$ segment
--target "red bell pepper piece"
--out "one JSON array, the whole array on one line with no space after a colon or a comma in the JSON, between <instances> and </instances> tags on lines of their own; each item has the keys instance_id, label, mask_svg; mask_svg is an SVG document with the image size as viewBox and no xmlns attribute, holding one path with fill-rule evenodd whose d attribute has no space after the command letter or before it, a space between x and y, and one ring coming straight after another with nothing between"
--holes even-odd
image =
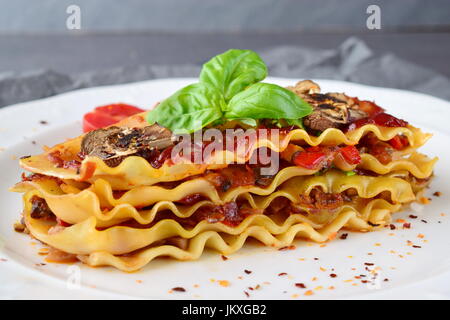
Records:
<instances>
[{"instance_id":1,"label":"red bell pepper piece","mask_svg":"<svg viewBox=\"0 0 450 320\"><path fill-rule=\"evenodd\" d=\"M349 146L348 146L341 148L339 152L340 152L348 164L359 164L361 161L361 157L356 147L351 145Z\"/></svg>"},{"instance_id":2,"label":"red bell pepper piece","mask_svg":"<svg viewBox=\"0 0 450 320\"><path fill-rule=\"evenodd\" d=\"M303 167L308 169L313 170L319 169L321 165L326 158L326 154L324 152L320 151L314 151L304 150L306 151L301 151L297 152L293 155L292 162L297 166Z\"/></svg>"},{"instance_id":3,"label":"red bell pepper piece","mask_svg":"<svg viewBox=\"0 0 450 320\"><path fill-rule=\"evenodd\" d=\"M401 150L405 148L405 147L409 145L409 141L406 137L398 135L396 136L387 142L391 145L391 146L397 150Z\"/></svg>"}]
</instances>

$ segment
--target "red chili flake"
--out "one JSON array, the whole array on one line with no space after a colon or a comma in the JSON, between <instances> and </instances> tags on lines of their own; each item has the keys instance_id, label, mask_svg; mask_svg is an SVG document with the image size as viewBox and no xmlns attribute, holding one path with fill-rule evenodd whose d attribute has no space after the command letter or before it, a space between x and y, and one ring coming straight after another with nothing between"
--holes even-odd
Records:
<instances>
[{"instance_id":1,"label":"red chili flake","mask_svg":"<svg viewBox=\"0 0 450 320\"><path fill-rule=\"evenodd\" d=\"M224 261L228 260L228 257L227 257L223 255L221 255L222 260Z\"/></svg>"},{"instance_id":2,"label":"red chili flake","mask_svg":"<svg viewBox=\"0 0 450 320\"><path fill-rule=\"evenodd\" d=\"M314 258L314 260L319 260L319 258Z\"/></svg>"},{"instance_id":3,"label":"red chili flake","mask_svg":"<svg viewBox=\"0 0 450 320\"><path fill-rule=\"evenodd\" d=\"M416 219L418 217L414 215L410 215L408 216L412 219Z\"/></svg>"},{"instance_id":4,"label":"red chili flake","mask_svg":"<svg viewBox=\"0 0 450 320\"><path fill-rule=\"evenodd\" d=\"M248 288L248 289L253 291L254 289L255 288L249 287Z\"/></svg>"},{"instance_id":5,"label":"red chili flake","mask_svg":"<svg viewBox=\"0 0 450 320\"><path fill-rule=\"evenodd\" d=\"M395 230L396 228L397 227L393 224L391 224L389 225L390 229L391 230Z\"/></svg>"},{"instance_id":6,"label":"red chili flake","mask_svg":"<svg viewBox=\"0 0 450 320\"><path fill-rule=\"evenodd\" d=\"M292 250L296 249L296 246L295 245L291 245L289 246L285 246L278 249L280 251Z\"/></svg>"},{"instance_id":7,"label":"red chili flake","mask_svg":"<svg viewBox=\"0 0 450 320\"><path fill-rule=\"evenodd\" d=\"M281 273L279 273L278 276L285 276L288 274L284 272Z\"/></svg>"},{"instance_id":8,"label":"red chili flake","mask_svg":"<svg viewBox=\"0 0 450 320\"><path fill-rule=\"evenodd\" d=\"M387 282L390 280L387 278L386 278L382 281Z\"/></svg>"},{"instance_id":9,"label":"red chili flake","mask_svg":"<svg viewBox=\"0 0 450 320\"><path fill-rule=\"evenodd\" d=\"M249 293L246 291L244 291L244 293L247 297L248 299L250 297Z\"/></svg>"},{"instance_id":10,"label":"red chili flake","mask_svg":"<svg viewBox=\"0 0 450 320\"><path fill-rule=\"evenodd\" d=\"M403 228L408 229L410 229L411 225L410 223L404 223L403 226Z\"/></svg>"},{"instance_id":11,"label":"red chili flake","mask_svg":"<svg viewBox=\"0 0 450 320\"><path fill-rule=\"evenodd\" d=\"M441 196L441 192L437 191L433 193L433 196L440 197Z\"/></svg>"},{"instance_id":12,"label":"red chili flake","mask_svg":"<svg viewBox=\"0 0 450 320\"><path fill-rule=\"evenodd\" d=\"M421 246L415 245L411 246L414 248L421 248Z\"/></svg>"},{"instance_id":13,"label":"red chili flake","mask_svg":"<svg viewBox=\"0 0 450 320\"><path fill-rule=\"evenodd\" d=\"M329 275L331 276L330 277L334 278L338 276L337 275L333 273Z\"/></svg>"},{"instance_id":14,"label":"red chili flake","mask_svg":"<svg viewBox=\"0 0 450 320\"><path fill-rule=\"evenodd\" d=\"M247 274L251 274L253 272L251 271L246 269L243 271Z\"/></svg>"},{"instance_id":15,"label":"red chili flake","mask_svg":"<svg viewBox=\"0 0 450 320\"><path fill-rule=\"evenodd\" d=\"M340 239L344 240L347 239L348 235L348 233L343 233L342 235L341 233Z\"/></svg>"},{"instance_id":16,"label":"red chili flake","mask_svg":"<svg viewBox=\"0 0 450 320\"><path fill-rule=\"evenodd\" d=\"M295 286L299 288L304 289L306 288L305 284L301 283L295 283Z\"/></svg>"},{"instance_id":17,"label":"red chili flake","mask_svg":"<svg viewBox=\"0 0 450 320\"><path fill-rule=\"evenodd\" d=\"M372 266L375 264L373 263L364 263L364 265L368 266Z\"/></svg>"},{"instance_id":18,"label":"red chili flake","mask_svg":"<svg viewBox=\"0 0 450 320\"><path fill-rule=\"evenodd\" d=\"M171 289L174 291L179 292L186 292L186 289L182 287L175 287Z\"/></svg>"},{"instance_id":19,"label":"red chili flake","mask_svg":"<svg viewBox=\"0 0 450 320\"><path fill-rule=\"evenodd\" d=\"M362 283L368 283L368 280L361 280Z\"/></svg>"}]
</instances>

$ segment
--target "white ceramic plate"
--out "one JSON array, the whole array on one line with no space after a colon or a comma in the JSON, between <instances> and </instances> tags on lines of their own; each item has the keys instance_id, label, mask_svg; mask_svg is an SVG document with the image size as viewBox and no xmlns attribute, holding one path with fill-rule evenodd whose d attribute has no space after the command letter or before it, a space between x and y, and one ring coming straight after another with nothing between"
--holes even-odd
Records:
<instances>
[{"instance_id":1,"label":"white ceramic plate","mask_svg":"<svg viewBox=\"0 0 450 320\"><path fill-rule=\"evenodd\" d=\"M21 172L16 159L20 156L39 153L42 145L52 145L81 134L81 116L96 106L117 102L124 102L147 108L186 84L194 82L194 79L169 79L81 90L49 98L0 109L0 166L1 170L0 189L1 218L0 229L0 298L140 298L163 299L248 299L243 291L250 293L250 299L320 299L339 298L351 299L394 298L450 298L450 213L448 207L450 192L450 170L445 169L450 163L449 133L450 103L427 95L391 89L370 87L338 81L318 80L323 91L338 91L376 101L391 113L435 134L422 151L432 156L440 156L435 172L436 176L429 191L432 202L421 213L407 212L395 214L394 219L404 219L411 223L411 229L401 229L402 223L394 223L401 228L369 233L349 233L347 240L337 239L323 246L309 242L297 241L295 250L280 251L253 244L245 247L224 262L217 252L206 252L199 261L183 262L159 258L137 273L123 273L111 268L90 268L83 265L45 264L44 256L37 255L40 245L25 235L14 232L12 226L19 216L22 207L20 195L8 192L7 188L19 180ZM296 80L273 78L267 80L282 85L292 85ZM372 269L377 269L378 277L370 284L361 282L373 276ZM172 287L184 287L187 292L168 292ZM433 191L442 191L441 198L432 196ZM303 283L307 289L297 288L294 283ZM415 248L407 243L408 240L422 248ZM417 219L408 218L410 214L419 215ZM313 295L303 295L308 290L312 290ZM219 280L229 281L225 287ZM333 272L337 277L329 277ZM246 274L245 269L253 272Z\"/></svg>"}]
</instances>

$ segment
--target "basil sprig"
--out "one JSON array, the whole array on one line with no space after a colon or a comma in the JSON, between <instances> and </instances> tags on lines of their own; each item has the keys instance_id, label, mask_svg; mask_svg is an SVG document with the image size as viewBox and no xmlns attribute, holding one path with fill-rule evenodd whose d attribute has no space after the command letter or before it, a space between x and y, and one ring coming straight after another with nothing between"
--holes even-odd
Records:
<instances>
[{"instance_id":1,"label":"basil sprig","mask_svg":"<svg viewBox=\"0 0 450 320\"><path fill-rule=\"evenodd\" d=\"M147 120L150 124L157 123L176 133L181 132L192 133L212 123L216 124L229 120L239 120L244 123L256 126L256 119L273 119L278 121L282 120L289 124L294 124L301 127L302 123L301 119L312 112L311 106L292 92L280 86L259 82L267 76L267 67L261 58L254 51L232 49L213 58L203 66L198 83L187 86L178 91L163 101L153 110L147 114Z\"/></svg>"},{"instance_id":2,"label":"basil sprig","mask_svg":"<svg viewBox=\"0 0 450 320\"><path fill-rule=\"evenodd\" d=\"M182 131L193 132L201 129L205 126L213 122L222 118L223 114L222 110L225 106L225 102L223 96L216 90L208 84L200 83L196 83L183 88L165 100L155 109L147 114L147 121L151 123L157 123L173 131Z\"/></svg>"},{"instance_id":3,"label":"basil sprig","mask_svg":"<svg viewBox=\"0 0 450 320\"><path fill-rule=\"evenodd\" d=\"M240 118L265 119L298 119L310 114L310 106L291 91L274 84L264 83L257 83L235 95L229 102L226 107L225 118L229 119Z\"/></svg>"},{"instance_id":4,"label":"basil sprig","mask_svg":"<svg viewBox=\"0 0 450 320\"><path fill-rule=\"evenodd\" d=\"M245 88L266 78L267 74L267 68L264 62L255 52L248 50L230 50L213 58L208 62L204 64L199 77L201 82L210 84L220 91L223 95L226 101L228 101L238 93L245 89Z\"/></svg>"}]
</instances>

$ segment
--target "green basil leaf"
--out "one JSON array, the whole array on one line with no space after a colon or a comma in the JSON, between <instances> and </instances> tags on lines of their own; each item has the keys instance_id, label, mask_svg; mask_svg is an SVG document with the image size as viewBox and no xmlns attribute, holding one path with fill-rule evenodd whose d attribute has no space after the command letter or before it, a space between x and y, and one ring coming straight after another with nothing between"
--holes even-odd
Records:
<instances>
[{"instance_id":1,"label":"green basil leaf","mask_svg":"<svg viewBox=\"0 0 450 320\"><path fill-rule=\"evenodd\" d=\"M249 118L245 118L241 119L233 119L238 121L245 125L252 127L256 127L257 125L257 121L254 119Z\"/></svg>"},{"instance_id":2,"label":"green basil leaf","mask_svg":"<svg viewBox=\"0 0 450 320\"><path fill-rule=\"evenodd\" d=\"M299 119L304 117L312 112L312 107L307 103L301 99L294 93L277 85L265 83L258 83L251 86L234 96L229 102L225 112L225 117L229 119L243 118L262 119Z\"/></svg>"},{"instance_id":3,"label":"green basil leaf","mask_svg":"<svg viewBox=\"0 0 450 320\"><path fill-rule=\"evenodd\" d=\"M163 101L153 110L146 114L148 123L156 123L169 129L175 133L191 133L201 129L205 126L221 118L223 114L221 111L225 104L222 95L217 90L210 86L202 83L196 83L183 88L178 91L168 98Z\"/></svg>"},{"instance_id":4,"label":"green basil leaf","mask_svg":"<svg viewBox=\"0 0 450 320\"><path fill-rule=\"evenodd\" d=\"M302 119L286 119L287 124L291 126L293 125L298 127L304 129L303 123Z\"/></svg>"},{"instance_id":5,"label":"green basil leaf","mask_svg":"<svg viewBox=\"0 0 450 320\"><path fill-rule=\"evenodd\" d=\"M304 129L303 123L302 119L275 119L271 122L275 125L280 128L290 126L296 126L302 129Z\"/></svg>"},{"instance_id":6,"label":"green basil leaf","mask_svg":"<svg viewBox=\"0 0 450 320\"><path fill-rule=\"evenodd\" d=\"M213 86L223 94L225 101L229 101L232 97L243 90L250 85L258 82L264 79L267 75L267 68L263 60L254 52L250 50L245 50L231 49L222 54L216 56L204 65L200 74L200 82L207 83Z\"/></svg>"}]
</instances>

